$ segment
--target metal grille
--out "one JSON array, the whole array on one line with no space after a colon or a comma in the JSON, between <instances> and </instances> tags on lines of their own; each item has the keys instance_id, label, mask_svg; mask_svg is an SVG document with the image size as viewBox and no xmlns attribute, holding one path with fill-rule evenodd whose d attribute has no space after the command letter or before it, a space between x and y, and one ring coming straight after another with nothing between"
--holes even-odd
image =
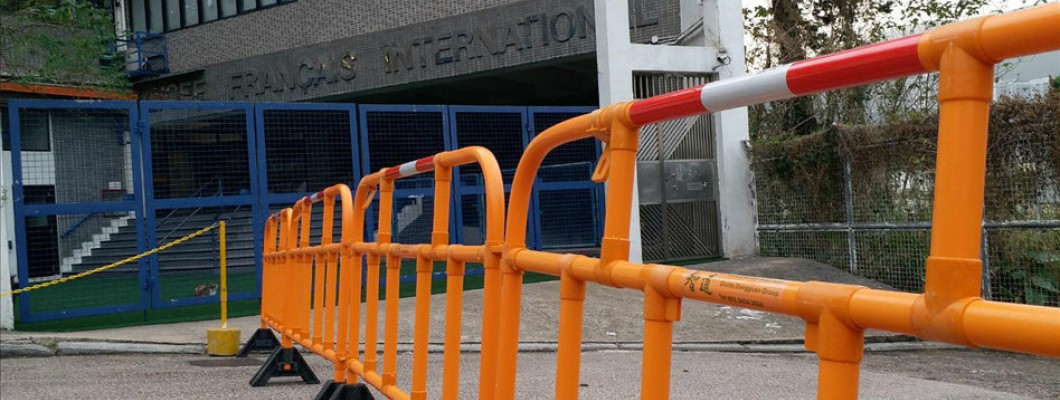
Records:
<instances>
[{"instance_id":1,"label":"metal grille","mask_svg":"<svg viewBox=\"0 0 1060 400\"><path fill-rule=\"evenodd\" d=\"M169 109L150 111L150 130L152 171L155 197L160 199L173 198L240 195L249 193L251 186L251 177L248 146L248 127L245 110L214 110Z\"/></svg>"},{"instance_id":2,"label":"metal grille","mask_svg":"<svg viewBox=\"0 0 1060 400\"><path fill-rule=\"evenodd\" d=\"M133 193L131 141L129 134L129 115L125 110L93 109L21 109L19 124L21 148L22 185L40 188L51 187L55 192L50 196L35 196L25 204L90 202L123 200Z\"/></svg>"},{"instance_id":3,"label":"metal grille","mask_svg":"<svg viewBox=\"0 0 1060 400\"><path fill-rule=\"evenodd\" d=\"M433 223L433 214L434 200L433 196L410 195L406 197L395 198L392 219L393 242L401 243L430 243Z\"/></svg>"},{"instance_id":4,"label":"metal grille","mask_svg":"<svg viewBox=\"0 0 1060 400\"><path fill-rule=\"evenodd\" d=\"M590 181L598 156L596 139L589 138L572 142L556 148L544 159L539 175L540 179L544 182L573 181ZM539 134L554 125L579 115L578 113L562 112L533 112L534 135Z\"/></svg>"},{"instance_id":5,"label":"metal grille","mask_svg":"<svg viewBox=\"0 0 1060 400\"><path fill-rule=\"evenodd\" d=\"M601 185L590 182L599 154L596 139L589 138L568 143L553 150L544 160L538 175L539 181L535 186L539 211L536 220L539 227L538 248L594 248L599 246L599 239L602 234L602 219L603 199ZM535 136L556 124L581 114L569 112L531 112Z\"/></svg>"},{"instance_id":6,"label":"metal grille","mask_svg":"<svg viewBox=\"0 0 1060 400\"><path fill-rule=\"evenodd\" d=\"M451 113L454 117L456 143L456 147L483 146L490 150L496 157L502 171L504 182L510 183L524 148L523 141L525 127L522 112L486 112L458 111ZM462 183L468 182L465 177L474 179L474 175L480 175L482 170L476 165L466 165L459 167Z\"/></svg>"},{"instance_id":7,"label":"metal grille","mask_svg":"<svg viewBox=\"0 0 1060 400\"><path fill-rule=\"evenodd\" d=\"M222 220L227 220L226 244L227 248L227 275L230 294L256 292L257 280L255 261L255 236L253 230L253 212L249 206L184 208L168 210L156 210L153 228L160 246ZM159 289L158 293L163 304L178 302L194 298L209 298L216 301L219 279L219 231L216 229L152 257L157 263Z\"/></svg>"},{"instance_id":8,"label":"metal grille","mask_svg":"<svg viewBox=\"0 0 1060 400\"><path fill-rule=\"evenodd\" d=\"M26 217L27 252L31 278L58 278L60 274L66 276L94 269L126 258L139 252L135 213L128 212L112 219L110 223L91 233L80 233L62 238L55 228L91 217L89 213ZM29 311L33 314L62 313L75 313L81 310L94 308L138 305L141 301L141 274L137 263L132 263L108 271L20 295L19 301L29 301ZM29 283L38 281L31 279Z\"/></svg>"},{"instance_id":9,"label":"metal grille","mask_svg":"<svg viewBox=\"0 0 1060 400\"><path fill-rule=\"evenodd\" d=\"M267 184L269 193L295 193L312 192L336 183L351 183L354 178L353 150L351 142L350 110L263 110L262 130L264 134Z\"/></svg>"},{"instance_id":10,"label":"metal grille","mask_svg":"<svg viewBox=\"0 0 1060 400\"><path fill-rule=\"evenodd\" d=\"M542 222L540 234L540 245L542 249L555 248L582 248L598 246L598 238L593 226L598 224L596 213L592 212L590 205L597 203L594 198L595 193L590 190L556 190L554 191L543 191L539 193L540 218Z\"/></svg>"},{"instance_id":11,"label":"metal grille","mask_svg":"<svg viewBox=\"0 0 1060 400\"><path fill-rule=\"evenodd\" d=\"M366 131L368 146L369 173L435 154L445 150L445 136L444 114L440 112L394 111L377 111L371 110L364 113Z\"/></svg>"},{"instance_id":12,"label":"metal grille","mask_svg":"<svg viewBox=\"0 0 1060 400\"><path fill-rule=\"evenodd\" d=\"M702 193L691 198L680 198L676 194L681 182L674 169L686 166L702 166L704 163L687 163L687 161L704 161L713 167L716 155L714 134L710 115L702 115L646 125L640 130L641 144L637 154L641 192L650 191L656 194L657 199L642 195L640 208L643 255L646 260L657 261L716 257L721 255L716 196L716 181L714 177L708 178L710 187L702 188ZM634 74L634 97L643 98L705 84L711 76L702 74Z\"/></svg>"},{"instance_id":13,"label":"metal grille","mask_svg":"<svg viewBox=\"0 0 1060 400\"><path fill-rule=\"evenodd\" d=\"M486 211L484 205L484 195L463 195L459 204L461 211L461 224L458 228L461 232L462 238L461 243L468 245L477 245L485 243L485 227Z\"/></svg>"},{"instance_id":14,"label":"metal grille","mask_svg":"<svg viewBox=\"0 0 1060 400\"><path fill-rule=\"evenodd\" d=\"M755 172L761 254L767 255L810 258L909 292L922 292L926 259L929 253L937 142L936 121L929 120L872 127L847 126L785 142L755 144L753 166ZM1056 190L1060 172L1057 163L1055 100L1006 100L993 104L988 148L984 218L982 233L983 295L987 299L1045 305L1060 305L1060 191ZM805 241L807 235L824 239Z\"/></svg>"},{"instance_id":15,"label":"metal grille","mask_svg":"<svg viewBox=\"0 0 1060 400\"><path fill-rule=\"evenodd\" d=\"M134 159L140 155L133 152L129 108L95 108L55 102L48 105L20 106L17 100L11 103L19 121L5 128L4 151L12 150L12 139L17 139L21 151L11 160L20 170L17 180L21 188L21 197L16 199L16 222L23 234L17 238L20 247L18 285L23 287L85 271L123 259L142 250L138 242L134 180ZM35 320L81 314L104 308L133 309L141 303L141 274L137 263L131 263L122 271L111 271L22 294L18 298L22 320ZM114 254L103 247L110 238L132 237L129 253Z\"/></svg>"}]
</instances>

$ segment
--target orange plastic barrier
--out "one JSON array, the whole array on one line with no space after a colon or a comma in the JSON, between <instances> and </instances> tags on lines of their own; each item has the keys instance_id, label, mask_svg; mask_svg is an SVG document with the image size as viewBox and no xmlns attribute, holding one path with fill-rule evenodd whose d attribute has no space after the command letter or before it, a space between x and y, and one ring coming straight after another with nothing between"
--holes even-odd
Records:
<instances>
[{"instance_id":1,"label":"orange plastic barrier","mask_svg":"<svg viewBox=\"0 0 1060 400\"><path fill-rule=\"evenodd\" d=\"M496 161L486 149L470 146L374 173L363 178L354 194L344 185L333 186L268 219L262 305L262 324L280 332L284 349L296 342L335 363L334 381L354 384L361 378L391 399L425 399L431 270L435 260L447 263L447 294L442 394L445 399L457 399L463 267L465 262L483 262L486 270L479 399L514 399L523 272L529 271L560 277L560 313L555 398L574 399L578 396L583 310L587 282L644 292L644 324L641 399L669 398L673 322L679 321L683 300L704 301L799 317L806 321L806 348L819 355L818 398L856 399L865 329L877 329L948 343L1060 357L1060 308L993 302L980 299L980 226L982 219L988 113L994 64L1002 59L1060 49L1060 3L1031 9L951 24L920 35L778 67L759 74L638 101L618 104L560 123L537 136L525 150L512 183L507 219L504 215L504 188ZM629 263L627 257L638 127L647 123L931 71L940 72L940 124L932 239L924 294L913 294L818 282L797 282L729 275L662 265ZM600 258L535 251L526 248L527 211L536 174L545 156L559 145L594 136L608 145L592 179L608 183L605 226ZM448 215L452 166L477 162L484 173L487 220L485 246L448 244ZM394 179L433 170L435 179L434 225L431 244L391 244ZM412 384L408 392L396 387L399 268L402 259L415 259L417 272ZM316 202L323 202L324 216L332 216L337 204L341 205L341 242L333 242L333 219L325 217L318 245L310 245L310 214ZM385 319L382 372L378 361L379 273L386 260ZM364 242L364 211L379 192L378 241ZM361 292L366 293L364 347L360 346ZM367 279L362 287L362 259L366 260Z\"/></svg>"}]
</instances>

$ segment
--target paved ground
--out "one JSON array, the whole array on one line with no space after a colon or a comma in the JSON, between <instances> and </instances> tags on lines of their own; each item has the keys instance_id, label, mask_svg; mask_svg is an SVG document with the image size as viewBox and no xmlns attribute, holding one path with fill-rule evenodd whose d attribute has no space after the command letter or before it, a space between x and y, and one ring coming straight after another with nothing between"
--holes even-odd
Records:
<instances>
[{"instance_id":1,"label":"paved ground","mask_svg":"<svg viewBox=\"0 0 1060 400\"><path fill-rule=\"evenodd\" d=\"M0 361L0 398L7 400L34 399L166 399L222 399L311 398L321 386L278 380L266 387L254 388L247 385L257 366L213 367L195 366L192 362L218 363L233 360L181 355L154 356L75 356L44 358L7 358ZM904 352L867 355L861 386L861 397L868 399L1060 399L1060 362L1001 353L954 350L926 352ZM816 366L813 358L794 355L703 353L675 353L671 394L673 399L810 399L815 393ZM590 352L583 356L582 399L635 398L639 390L639 352ZM520 355L519 399L552 398L555 355L548 353L525 353ZM461 398L472 398L476 395L477 355L466 354L462 357ZM430 362L430 398L437 398L441 371L441 355L432 355ZM325 380L331 369L316 356L309 358L318 374ZM399 355L399 371L407 371L410 355ZM407 388L410 376L399 374L399 384Z\"/></svg>"}]
</instances>

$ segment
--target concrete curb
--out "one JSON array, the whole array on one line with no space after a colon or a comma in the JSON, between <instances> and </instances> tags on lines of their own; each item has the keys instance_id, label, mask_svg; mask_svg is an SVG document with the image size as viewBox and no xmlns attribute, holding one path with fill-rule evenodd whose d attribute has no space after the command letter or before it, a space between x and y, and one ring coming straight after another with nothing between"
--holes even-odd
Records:
<instances>
[{"instance_id":1,"label":"concrete curb","mask_svg":"<svg viewBox=\"0 0 1060 400\"><path fill-rule=\"evenodd\" d=\"M55 353L52 349L42 345L36 344L26 344L4 343L0 343L0 357L46 357L51 356Z\"/></svg>"},{"instance_id":2,"label":"concrete curb","mask_svg":"<svg viewBox=\"0 0 1060 400\"><path fill-rule=\"evenodd\" d=\"M0 343L0 357L39 357L77 355L152 354L179 354L202 355L206 353L206 346L199 344L161 344L110 342L63 341L56 344L53 349L43 345L31 343ZM776 353L809 353L802 344L784 343L771 344L767 343L750 344L730 343L675 343L672 350L676 352ZM865 352L886 352L954 349L963 349L959 346L928 342L909 341L899 342L866 343ZM642 350L642 343L611 343L589 342L582 345L583 352L637 352ZM554 342L525 342L519 344L519 351L527 353L550 353L558 351L558 344ZM467 343L460 346L461 353L481 353L481 343ZM439 354L444 352L444 346L436 343L428 344L428 353ZM412 343L401 343L397 347L399 353L411 353L414 349Z\"/></svg>"},{"instance_id":3,"label":"concrete curb","mask_svg":"<svg viewBox=\"0 0 1060 400\"><path fill-rule=\"evenodd\" d=\"M206 349L204 345L178 345L156 344L99 342L58 342L56 355L94 355L117 354L204 354Z\"/></svg>"}]
</instances>

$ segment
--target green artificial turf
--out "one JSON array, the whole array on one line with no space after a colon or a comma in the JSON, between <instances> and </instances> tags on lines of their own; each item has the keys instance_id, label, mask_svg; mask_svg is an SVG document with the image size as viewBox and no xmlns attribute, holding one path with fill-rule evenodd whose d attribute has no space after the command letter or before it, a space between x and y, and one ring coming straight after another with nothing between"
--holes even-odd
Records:
<instances>
[{"instance_id":1,"label":"green artificial turf","mask_svg":"<svg viewBox=\"0 0 1060 400\"><path fill-rule=\"evenodd\" d=\"M94 307L132 305L140 304L141 291L137 274L124 273L95 275L32 291L15 297L15 329L23 331L50 331L61 332L89 330L129 326L210 320L219 318L219 307L216 303L62 319L39 322L21 322L18 302L29 295L30 310L35 313L66 311ZM217 270L209 271L162 271L158 280L162 302L196 297L195 292L200 285L218 282ZM257 280L254 272L245 271L228 274L229 295L256 291ZM229 317L237 317L259 314L260 302L255 299L229 302ZM483 288L483 275L476 274L464 276L464 290L474 290ZM400 270L401 276L413 276L416 272L414 260L403 260ZM446 293L446 279L437 277L431 282L432 294ZM551 276L527 273L524 278L525 284L558 279ZM399 297L410 297L415 295L415 283L408 282L400 285ZM444 272L446 268L444 262L435 262L434 272ZM380 282L386 278L385 263L380 270ZM480 264L467 263L467 270L481 268ZM380 287L380 297L385 298L385 287Z\"/></svg>"}]
</instances>

